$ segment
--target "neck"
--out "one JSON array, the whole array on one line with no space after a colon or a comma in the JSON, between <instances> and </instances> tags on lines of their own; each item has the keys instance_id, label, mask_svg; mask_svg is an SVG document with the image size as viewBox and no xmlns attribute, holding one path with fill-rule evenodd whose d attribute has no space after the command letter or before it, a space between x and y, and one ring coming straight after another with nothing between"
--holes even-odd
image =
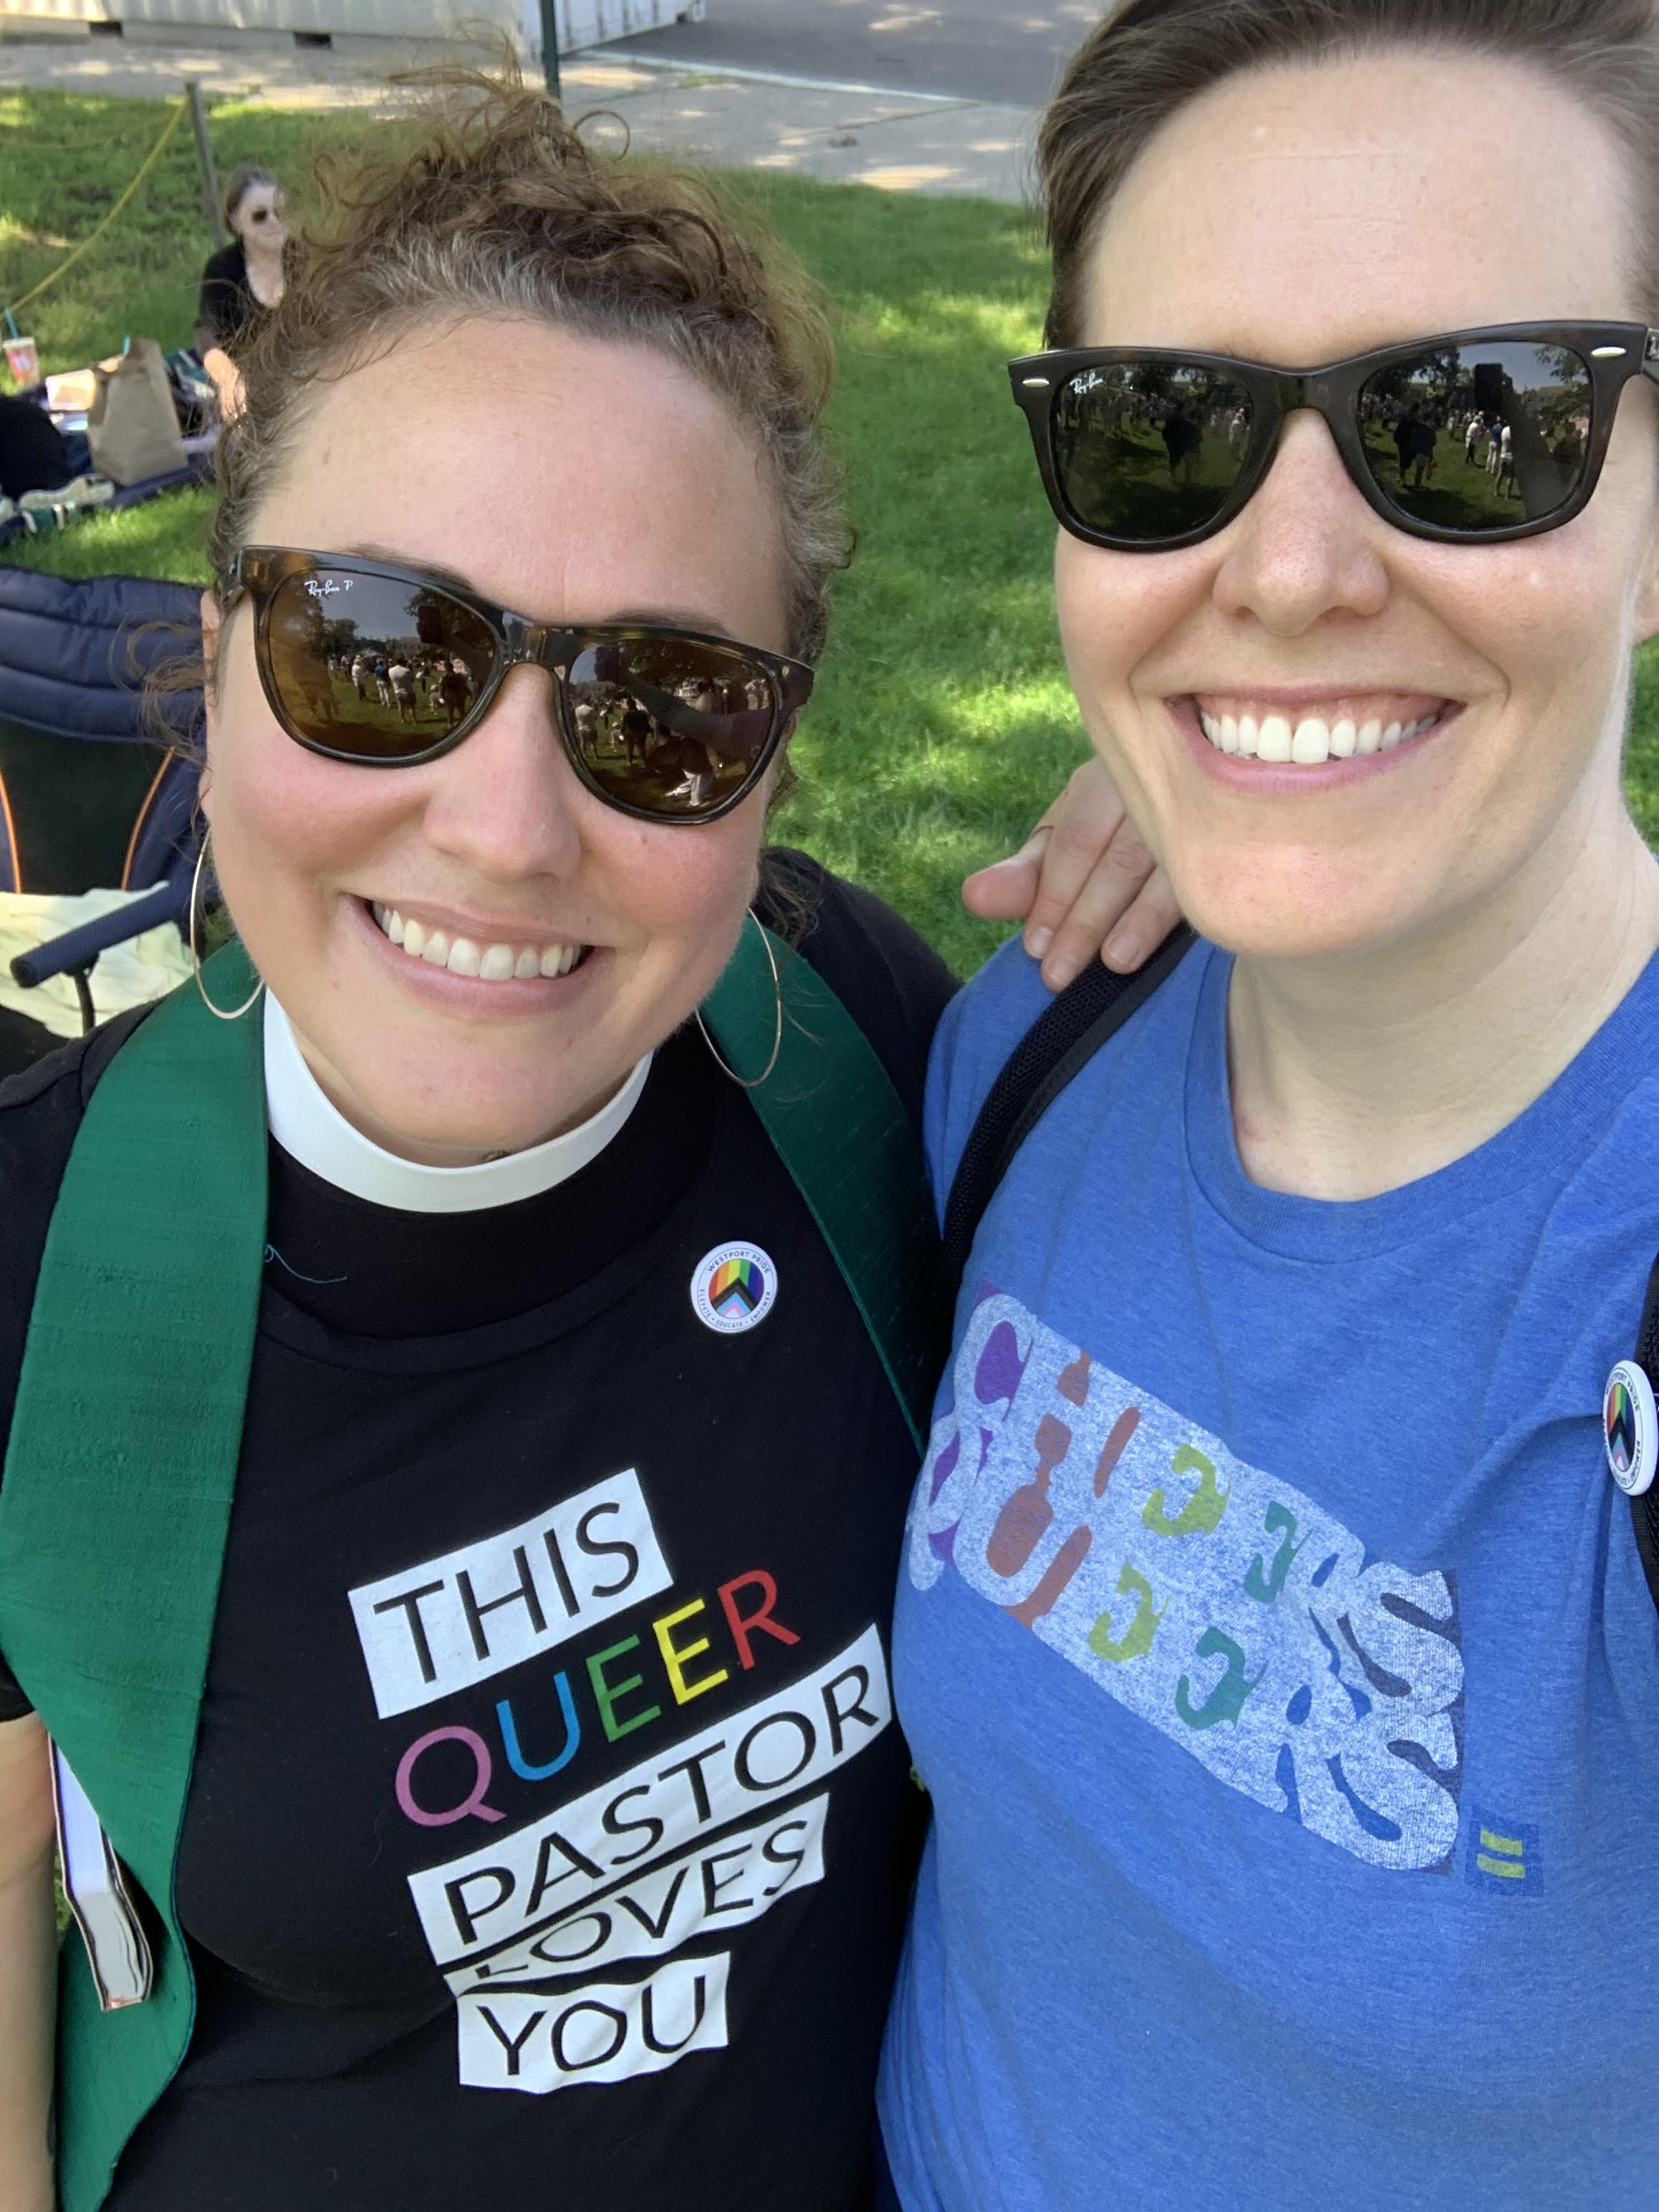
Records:
<instances>
[{"instance_id":1,"label":"neck","mask_svg":"<svg viewBox=\"0 0 1659 2212\"><path fill-rule=\"evenodd\" d=\"M1236 1136L1245 1171L1261 1187L1324 1200L1352 1200L1399 1187L1450 1164L1504 1128L1562 1073L1630 989L1659 945L1659 868L1619 805L1601 821L1565 818L1547 844L1494 892L1405 940L1326 959L1239 958L1229 997L1228 1046Z\"/></svg>"},{"instance_id":2,"label":"neck","mask_svg":"<svg viewBox=\"0 0 1659 2212\"><path fill-rule=\"evenodd\" d=\"M598 1158L626 1122L643 1090L653 1057L649 1053L589 1110L538 1143L509 1152L490 1152L466 1144L410 1143L353 1107L344 1086L323 1087L328 1062L296 1032L273 994L267 993L263 1018L267 1114L271 1135L286 1154L323 1180L362 1199L403 1212L447 1214L494 1208L544 1194Z\"/></svg>"},{"instance_id":3,"label":"neck","mask_svg":"<svg viewBox=\"0 0 1659 2212\"><path fill-rule=\"evenodd\" d=\"M300 1057L323 1097L350 1128L387 1157L417 1167L451 1170L483 1167L530 1153L576 1133L599 1116L637 1077L648 1059L626 1070L524 1143L505 1148L489 1148L463 1139L452 1141L405 1133L374 1115L344 1081L326 1058L295 1030L292 1032Z\"/></svg>"}]
</instances>

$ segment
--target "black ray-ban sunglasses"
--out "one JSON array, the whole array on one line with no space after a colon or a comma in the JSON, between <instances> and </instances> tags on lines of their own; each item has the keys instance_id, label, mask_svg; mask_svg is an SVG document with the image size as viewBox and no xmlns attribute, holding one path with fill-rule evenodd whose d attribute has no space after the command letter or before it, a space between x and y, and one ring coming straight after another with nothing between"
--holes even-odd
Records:
<instances>
[{"instance_id":1,"label":"black ray-ban sunglasses","mask_svg":"<svg viewBox=\"0 0 1659 2212\"><path fill-rule=\"evenodd\" d=\"M710 823L734 809L758 784L813 687L813 670L795 659L689 629L640 623L572 626L534 623L465 588L421 572L360 558L297 550L247 547L222 580L224 609L245 593L253 604L256 665L271 711L286 733L305 748L342 763L388 768L424 764L459 744L483 718L512 667L533 663L552 676L559 732L575 775L599 799L629 816L654 822Z\"/></svg>"},{"instance_id":2,"label":"black ray-ban sunglasses","mask_svg":"<svg viewBox=\"0 0 1659 2212\"><path fill-rule=\"evenodd\" d=\"M1159 349L1085 348L1039 353L1009 363L1014 398L1027 416L1047 496L1061 526L1086 543L1115 550L1159 551L1192 545L1218 532L1244 507L1271 469L1286 415L1306 407L1323 416L1353 483L1376 514L1406 533L1443 543L1500 542L1551 530L1577 516L1595 489L1623 386L1640 373L1659 383L1659 334L1638 323L1511 325L1422 338L1297 373L1222 356Z\"/></svg>"}]
</instances>

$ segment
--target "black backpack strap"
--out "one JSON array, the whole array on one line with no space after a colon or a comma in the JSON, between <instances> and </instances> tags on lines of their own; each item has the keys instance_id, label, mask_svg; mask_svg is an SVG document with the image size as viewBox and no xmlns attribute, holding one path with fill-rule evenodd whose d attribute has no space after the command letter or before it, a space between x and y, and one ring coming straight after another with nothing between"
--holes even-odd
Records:
<instances>
[{"instance_id":1,"label":"black backpack strap","mask_svg":"<svg viewBox=\"0 0 1659 2212\"><path fill-rule=\"evenodd\" d=\"M1019 1147L1048 1108L1099 1048L1170 975L1196 939L1194 931L1182 921L1141 969L1126 977L1093 961L1055 998L1025 1033L1000 1072L979 1112L960 1156L946 1207L942 1238L946 1297L953 1304L979 1223Z\"/></svg>"},{"instance_id":2,"label":"black backpack strap","mask_svg":"<svg viewBox=\"0 0 1659 2212\"><path fill-rule=\"evenodd\" d=\"M1636 1540L1648 1586L1656 1605L1659 1607L1659 1486L1658 1483L1643 1493L1628 1498ZM1659 1391L1659 1257L1656 1259L1649 1277L1635 1352L1635 1360Z\"/></svg>"}]
</instances>

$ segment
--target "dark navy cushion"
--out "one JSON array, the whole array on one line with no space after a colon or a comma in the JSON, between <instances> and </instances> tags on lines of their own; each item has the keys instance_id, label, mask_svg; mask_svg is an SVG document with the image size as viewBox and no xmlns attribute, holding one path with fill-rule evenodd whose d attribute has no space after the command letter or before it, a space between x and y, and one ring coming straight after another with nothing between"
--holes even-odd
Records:
<instances>
[{"instance_id":1,"label":"dark navy cushion","mask_svg":"<svg viewBox=\"0 0 1659 2212\"><path fill-rule=\"evenodd\" d=\"M0 718L68 737L191 742L200 734L201 693L197 687L166 701L163 726L144 709L143 678L171 660L193 659L199 652L199 592L191 585L118 576L74 580L0 566Z\"/></svg>"}]
</instances>

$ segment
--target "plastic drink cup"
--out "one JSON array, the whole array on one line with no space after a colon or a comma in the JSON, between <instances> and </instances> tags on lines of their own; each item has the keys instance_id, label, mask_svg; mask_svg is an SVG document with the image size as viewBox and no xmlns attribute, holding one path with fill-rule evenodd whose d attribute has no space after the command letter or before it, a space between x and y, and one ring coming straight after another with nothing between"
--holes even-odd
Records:
<instances>
[{"instance_id":1,"label":"plastic drink cup","mask_svg":"<svg viewBox=\"0 0 1659 2212\"><path fill-rule=\"evenodd\" d=\"M35 339L31 335L7 337L4 342L4 350L9 370L15 384L21 388L37 383L40 376L39 356Z\"/></svg>"}]
</instances>

